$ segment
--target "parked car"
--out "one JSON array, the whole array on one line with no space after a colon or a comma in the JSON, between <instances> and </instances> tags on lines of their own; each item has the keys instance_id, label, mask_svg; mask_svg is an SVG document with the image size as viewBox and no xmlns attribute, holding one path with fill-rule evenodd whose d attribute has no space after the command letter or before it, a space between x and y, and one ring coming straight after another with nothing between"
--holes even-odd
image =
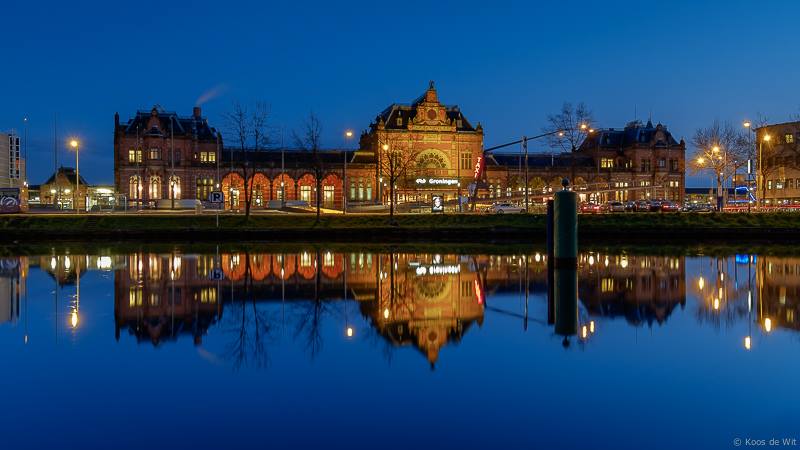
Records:
<instances>
[{"instance_id":1,"label":"parked car","mask_svg":"<svg viewBox=\"0 0 800 450\"><path fill-rule=\"evenodd\" d=\"M684 207L684 211L691 212L706 213L712 212L716 209L711 204L705 203L689 203Z\"/></svg>"},{"instance_id":2,"label":"parked car","mask_svg":"<svg viewBox=\"0 0 800 450\"><path fill-rule=\"evenodd\" d=\"M631 200L624 203L624 208L626 212L631 211L636 211L636 202Z\"/></svg>"},{"instance_id":3,"label":"parked car","mask_svg":"<svg viewBox=\"0 0 800 450\"><path fill-rule=\"evenodd\" d=\"M494 214L517 213L525 213L525 207L515 205L510 203L495 203L487 209L487 213Z\"/></svg>"},{"instance_id":4,"label":"parked car","mask_svg":"<svg viewBox=\"0 0 800 450\"><path fill-rule=\"evenodd\" d=\"M636 202L635 211L640 212L649 212L650 210L650 202L646 200L640 200Z\"/></svg>"},{"instance_id":5,"label":"parked car","mask_svg":"<svg viewBox=\"0 0 800 450\"><path fill-rule=\"evenodd\" d=\"M663 201L665 202L661 202L661 211L664 212L679 212L680 210L679 206L675 203L670 201Z\"/></svg>"},{"instance_id":6,"label":"parked car","mask_svg":"<svg viewBox=\"0 0 800 450\"><path fill-rule=\"evenodd\" d=\"M601 212L601 208L600 205L593 203L583 203L580 207L579 212L582 213L594 214L599 213Z\"/></svg>"},{"instance_id":7,"label":"parked car","mask_svg":"<svg viewBox=\"0 0 800 450\"><path fill-rule=\"evenodd\" d=\"M649 203L650 208L648 209L652 212L656 212L661 211L661 208L662 200L650 200Z\"/></svg>"},{"instance_id":8,"label":"parked car","mask_svg":"<svg viewBox=\"0 0 800 450\"><path fill-rule=\"evenodd\" d=\"M612 201L605 204L603 209L606 211L611 212L625 212L625 206L622 202L616 201Z\"/></svg>"}]
</instances>

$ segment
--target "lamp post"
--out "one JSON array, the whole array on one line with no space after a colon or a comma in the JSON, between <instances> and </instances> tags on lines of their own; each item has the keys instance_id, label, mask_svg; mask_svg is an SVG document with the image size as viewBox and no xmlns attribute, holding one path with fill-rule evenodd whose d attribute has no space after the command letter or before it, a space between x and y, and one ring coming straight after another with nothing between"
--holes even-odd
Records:
<instances>
[{"instance_id":1,"label":"lamp post","mask_svg":"<svg viewBox=\"0 0 800 450\"><path fill-rule=\"evenodd\" d=\"M343 175L342 198L343 214L346 214L347 210L347 191L348 187L347 180L347 168L348 158L347 147L343 151L344 164ZM347 145L354 134L352 130L346 130L344 134L345 138L345 148Z\"/></svg>"},{"instance_id":2,"label":"lamp post","mask_svg":"<svg viewBox=\"0 0 800 450\"><path fill-rule=\"evenodd\" d=\"M749 152L754 150L753 147L754 145L752 137L753 132L752 127L752 123L748 120L743 121L743 125L748 131L748 143L750 148L748 152L747 169L747 203L748 213L752 212L751 211L751 192L750 188L752 180L752 158Z\"/></svg>"},{"instance_id":3,"label":"lamp post","mask_svg":"<svg viewBox=\"0 0 800 450\"><path fill-rule=\"evenodd\" d=\"M760 180L759 184L761 187L761 205L763 209L764 205L766 193L764 187L765 183L764 179L763 158L763 142L770 142L771 138L770 134L765 134L759 142L759 152L758 159L759 157L758 168L760 176Z\"/></svg>"},{"instance_id":4,"label":"lamp post","mask_svg":"<svg viewBox=\"0 0 800 450\"><path fill-rule=\"evenodd\" d=\"M382 205L383 201L383 178L381 174L382 170L379 172L378 195L379 200L380 199ZM385 143L381 146L385 154L389 149L389 145ZM381 165L379 161L379 168L380 166ZM382 157L386 155L381 155Z\"/></svg>"},{"instance_id":5,"label":"lamp post","mask_svg":"<svg viewBox=\"0 0 800 450\"><path fill-rule=\"evenodd\" d=\"M74 205L76 213L80 212L78 205L79 191L80 184L79 169L79 142L75 139L70 140L70 146L75 150L76 158L76 184L74 196Z\"/></svg>"}]
</instances>

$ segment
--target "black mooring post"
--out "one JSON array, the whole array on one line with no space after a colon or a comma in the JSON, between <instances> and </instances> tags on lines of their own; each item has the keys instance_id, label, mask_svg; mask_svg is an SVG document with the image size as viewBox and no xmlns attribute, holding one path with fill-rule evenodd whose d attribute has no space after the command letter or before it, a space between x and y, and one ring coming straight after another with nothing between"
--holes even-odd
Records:
<instances>
[{"instance_id":1,"label":"black mooring post","mask_svg":"<svg viewBox=\"0 0 800 450\"><path fill-rule=\"evenodd\" d=\"M553 325L555 320L554 309L554 236L554 202L552 198L547 201L547 225L546 229L547 237L547 308L547 321L548 325Z\"/></svg>"}]
</instances>

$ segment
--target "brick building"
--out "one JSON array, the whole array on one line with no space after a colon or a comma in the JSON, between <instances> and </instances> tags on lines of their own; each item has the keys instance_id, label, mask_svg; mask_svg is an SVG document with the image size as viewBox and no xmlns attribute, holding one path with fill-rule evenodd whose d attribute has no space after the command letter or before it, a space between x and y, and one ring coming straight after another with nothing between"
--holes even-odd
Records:
<instances>
[{"instance_id":1,"label":"brick building","mask_svg":"<svg viewBox=\"0 0 800 450\"><path fill-rule=\"evenodd\" d=\"M676 141L664 125L633 121L620 130L612 128L592 130L575 152L552 154L529 154L527 159L528 169L528 187L533 201L540 201L554 190L560 189L562 178L568 177L583 201L605 202L614 200L621 201L645 199L664 199L680 202L684 201L685 171L685 141ZM521 153L497 153L487 157L486 187L490 197L518 199L524 192L524 158Z\"/></svg>"},{"instance_id":2,"label":"brick building","mask_svg":"<svg viewBox=\"0 0 800 450\"><path fill-rule=\"evenodd\" d=\"M793 205L800 204L800 122L789 122L767 125L756 129L756 172L757 198L767 205Z\"/></svg>"},{"instance_id":3,"label":"brick building","mask_svg":"<svg viewBox=\"0 0 800 450\"><path fill-rule=\"evenodd\" d=\"M252 208L280 207L284 201L301 201L313 206L318 195L323 208L342 209L346 197L348 207L389 203L392 179L398 206L411 204L428 205L435 194L444 198L449 210L454 210L457 198L465 199L472 187L478 185L476 198L491 201L498 199L520 200L524 193L523 159L520 154L500 153L484 156L483 147L484 132L480 123L473 125L458 107L442 104L432 81L423 94L410 104L393 104L384 109L361 135L358 150L320 150L316 156L310 151L285 149L241 150L223 147L220 133L207 122L197 106L189 118L155 108L148 112L139 112L124 125L115 117L115 185L118 193L126 193L129 203L153 206L158 199L195 198L205 201L212 190L219 189L226 194L225 208L243 209L245 181L252 187ZM635 121L620 129L603 129L591 132L576 151L562 154L531 154L528 158L528 189L535 203L560 187L562 177L569 177L583 200L601 201L658 198L683 202L685 143L674 139L665 126ZM319 194L315 180L315 168L318 164L322 179Z\"/></svg>"},{"instance_id":4,"label":"brick building","mask_svg":"<svg viewBox=\"0 0 800 450\"><path fill-rule=\"evenodd\" d=\"M154 107L149 111L138 111L136 115L125 123L120 123L119 114L115 114L114 151L115 188L118 194L125 194L130 204L151 205L161 199L202 198L202 193L210 191L216 178L216 165L222 138L218 131L210 126L205 118L201 116L201 108L195 107L191 116L186 117Z\"/></svg>"}]
</instances>

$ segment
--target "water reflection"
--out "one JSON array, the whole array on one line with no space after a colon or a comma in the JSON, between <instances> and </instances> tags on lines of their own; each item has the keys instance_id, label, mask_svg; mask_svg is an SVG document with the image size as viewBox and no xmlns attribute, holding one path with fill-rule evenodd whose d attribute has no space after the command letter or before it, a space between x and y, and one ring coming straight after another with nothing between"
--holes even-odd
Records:
<instances>
[{"instance_id":1,"label":"water reflection","mask_svg":"<svg viewBox=\"0 0 800 450\"><path fill-rule=\"evenodd\" d=\"M547 328L567 348L574 339L584 348L607 322L621 320L633 327L665 326L676 310L685 310L688 294L697 323L720 328L746 321L748 331L735 342L748 351L758 347L757 337L780 330L797 331L798 291L800 287L800 257L740 255L724 257L653 256L588 252L580 255L577 271L555 271L554 295L548 296L546 257L539 253L513 255L343 252L309 248L304 251L283 253L250 251L198 254L178 251L96 255L57 254L0 258L0 326L25 319L24 340L28 342L28 313L23 314L29 271L45 272L53 283L52 291L58 319L56 326L79 334L86 313L81 307L81 279L88 273L101 271L113 278L113 323L115 337L155 346L188 338L199 347L211 332L226 337L222 358L237 366L264 366L270 364L269 348L284 331L303 346L312 359L324 351L325 327L336 327L345 339L377 338L390 349L413 347L433 366L438 362L443 349L458 344L473 329L491 320L507 319L524 331L531 326ZM687 274L687 261L693 261L693 270Z\"/></svg>"}]
</instances>

